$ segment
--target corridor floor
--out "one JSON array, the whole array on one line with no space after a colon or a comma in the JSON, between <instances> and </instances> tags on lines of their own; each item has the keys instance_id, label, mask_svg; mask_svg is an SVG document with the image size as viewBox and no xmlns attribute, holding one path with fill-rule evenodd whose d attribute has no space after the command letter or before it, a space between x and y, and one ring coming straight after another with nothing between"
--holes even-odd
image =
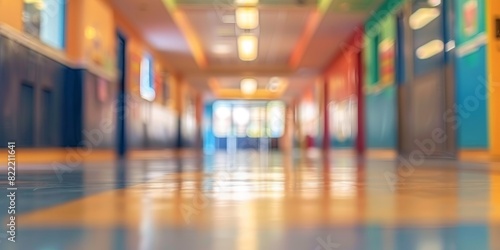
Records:
<instances>
[{"instance_id":1,"label":"corridor floor","mask_svg":"<svg viewBox=\"0 0 500 250\"><path fill-rule=\"evenodd\" d=\"M312 250L349 249L468 249L500 249L500 163L440 160L410 162L379 158L357 159L349 155L332 153L328 156L269 152L243 151L232 154L174 156L116 161L110 160L69 164L64 162L34 163L19 167L17 175L17 221L16 244L7 240L6 230L0 231L0 249L33 249L48 250L71 249L257 249ZM4 190L0 204L2 223L6 225L8 201ZM7 186L6 172L1 172L0 181L3 187Z\"/></svg>"}]
</instances>

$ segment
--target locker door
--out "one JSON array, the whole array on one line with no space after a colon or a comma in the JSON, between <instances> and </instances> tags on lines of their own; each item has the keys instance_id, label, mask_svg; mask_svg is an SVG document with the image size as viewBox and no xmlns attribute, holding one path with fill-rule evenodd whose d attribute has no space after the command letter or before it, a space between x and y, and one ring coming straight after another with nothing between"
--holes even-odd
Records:
<instances>
[{"instance_id":1,"label":"locker door","mask_svg":"<svg viewBox=\"0 0 500 250\"><path fill-rule=\"evenodd\" d=\"M402 36L405 58L407 63L404 67L406 79L399 86L399 96L398 100L399 112L398 120L399 128L399 137L398 150L400 154L416 160L431 157L449 157L453 159L456 155L455 134L453 121L454 85L452 74L454 66L452 61L448 58L445 44L449 38L446 31L446 27L449 23L445 14L447 0L436 6L430 6L429 1L415 0L404 7L404 28L398 30L405 33ZM424 11L429 11L429 8L440 14L433 20L423 26L409 21Z\"/></svg>"},{"instance_id":2,"label":"locker door","mask_svg":"<svg viewBox=\"0 0 500 250\"><path fill-rule=\"evenodd\" d=\"M19 111L17 115L18 119L18 145L22 147L34 147L34 129L35 121L34 117L35 101L35 91L33 85L24 81L21 86L19 105Z\"/></svg>"}]
</instances>

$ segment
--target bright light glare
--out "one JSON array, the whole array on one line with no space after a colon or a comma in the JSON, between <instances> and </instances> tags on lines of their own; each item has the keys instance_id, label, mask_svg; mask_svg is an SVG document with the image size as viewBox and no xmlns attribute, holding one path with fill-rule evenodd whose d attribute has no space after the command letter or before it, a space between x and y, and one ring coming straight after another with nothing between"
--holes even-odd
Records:
<instances>
[{"instance_id":1,"label":"bright light glare","mask_svg":"<svg viewBox=\"0 0 500 250\"><path fill-rule=\"evenodd\" d=\"M433 40L423 45L417 49L416 54L418 58L422 60L430 58L438 54L444 50L444 43L440 40Z\"/></svg>"},{"instance_id":2,"label":"bright light glare","mask_svg":"<svg viewBox=\"0 0 500 250\"><path fill-rule=\"evenodd\" d=\"M446 51L448 52L452 50L456 47L455 41L453 40L452 40L446 43Z\"/></svg>"},{"instance_id":3,"label":"bright light glare","mask_svg":"<svg viewBox=\"0 0 500 250\"><path fill-rule=\"evenodd\" d=\"M238 52L239 58L243 61L252 61L256 59L257 57L258 44L258 40L256 36L250 35L243 35L238 37Z\"/></svg>"},{"instance_id":4,"label":"bright light glare","mask_svg":"<svg viewBox=\"0 0 500 250\"><path fill-rule=\"evenodd\" d=\"M410 27L414 30L416 30L420 29L424 27L435 19L440 16L440 12L439 9L435 8L421 8L416 11L410 16L409 23Z\"/></svg>"},{"instance_id":5,"label":"bright light glare","mask_svg":"<svg viewBox=\"0 0 500 250\"><path fill-rule=\"evenodd\" d=\"M237 107L233 109L233 122L238 125L243 125L241 126L248 124L248 123L250 119L250 114L247 108L241 107Z\"/></svg>"},{"instance_id":6,"label":"bright light glare","mask_svg":"<svg viewBox=\"0 0 500 250\"><path fill-rule=\"evenodd\" d=\"M241 92L245 95L251 95L255 93L257 89L257 82L255 79L251 78L246 78L242 80L240 84Z\"/></svg>"},{"instance_id":7,"label":"bright light glare","mask_svg":"<svg viewBox=\"0 0 500 250\"><path fill-rule=\"evenodd\" d=\"M142 59L141 63L140 74L140 94L142 98L149 101L153 101L155 98L155 89L152 87L154 79L152 79L152 63L150 58L146 56Z\"/></svg>"},{"instance_id":8,"label":"bright light glare","mask_svg":"<svg viewBox=\"0 0 500 250\"><path fill-rule=\"evenodd\" d=\"M230 117L231 113L230 108L226 106L218 106L215 110L215 114L217 119L226 119Z\"/></svg>"},{"instance_id":9,"label":"bright light glare","mask_svg":"<svg viewBox=\"0 0 500 250\"><path fill-rule=\"evenodd\" d=\"M254 29L258 27L259 23L259 12L257 8L253 7L239 7L241 8L237 8L235 13L237 26L242 29Z\"/></svg>"},{"instance_id":10,"label":"bright light glare","mask_svg":"<svg viewBox=\"0 0 500 250\"><path fill-rule=\"evenodd\" d=\"M273 138L277 138L282 136L284 134L285 118L285 106L283 102L279 101L272 101L268 103L267 108L267 116L268 128L267 132L269 137Z\"/></svg>"},{"instance_id":11,"label":"bright light glare","mask_svg":"<svg viewBox=\"0 0 500 250\"><path fill-rule=\"evenodd\" d=\"M258 4L259 2L259 0L235 0L235 4L239 6L254 6Z\"/></svg>"}]
</instances>

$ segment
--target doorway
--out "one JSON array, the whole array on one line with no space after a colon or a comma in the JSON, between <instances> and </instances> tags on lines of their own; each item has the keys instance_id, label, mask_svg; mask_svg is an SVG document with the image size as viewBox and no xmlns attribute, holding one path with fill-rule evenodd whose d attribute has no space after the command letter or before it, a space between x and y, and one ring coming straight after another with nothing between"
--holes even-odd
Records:
<instances>
[{"instance_id":1,"label":"doorway","mask_svg":"<svg viewBox=\"0 0 500 250\"><path fill-rule=\"evenodd\" d=\"M117 68L118 76L117 107L117 139L116 150L119 157L121 158L125 156L127 151L126 128L126 106L127 108L126 99L126 38L119 32L117 32Z\"/></svg>"},{"instance_id":2,"label":"doorway","mask_svg":"<svg viewBox=\"0 0 500 250\"><path fill-rule=\"evenodd\" d=\"M238 150L264 150L277 149L278 141L283 135L285 126L284 114L285 110L284 102L278 101L217 101L212 104L211 121L209 125L214 140L205 140L205 148L209 147L219 151L225 151L229 153L233 153Z\"/></svg>"},{"instance_id":3,"label":"doorway","mask_svg":"<svg viewBox=\"0 0 500 250\"><path fill-rule=\"evenodd\" d=\"M420 14L425 11L429 12L446 13L449 0L442 1L439 5L431 5L428 1L416 0L406 5L398 19L398 47L398 58L402 61L401 54L407 63L399 66L397 75L398 85L398 105L399 113L398 117L399 131L398 151L400 155L407 156L411 158L437 157L452 158L456 157L455 132L452 123L443 118L453 108L454 96L454 80L451 73L454 69L452 60L450 60L449 51L445 49L445 43L451 39L447 31L452 25L445 14L439 16L427 23L418 26L414 23L410 24L409 19Z\"/></svg>"}]
</instances>

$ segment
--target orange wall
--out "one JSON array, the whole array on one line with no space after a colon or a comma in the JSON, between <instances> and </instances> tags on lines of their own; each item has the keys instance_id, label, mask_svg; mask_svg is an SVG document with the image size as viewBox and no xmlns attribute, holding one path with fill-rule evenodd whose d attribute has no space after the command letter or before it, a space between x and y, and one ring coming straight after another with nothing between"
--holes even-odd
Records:
<instances>
[{"instance_id":1,"label":"orange wall","mask_svg":"<svg viewBox=\"0 0 500 250\"><path fill-rule=\"evenodd\" d=\"M83 23L82 19L83 15L82 8L83 10L83 0L72 0L67 2L66 28L66 53L69 59L76 61L80 60L83 55L82 43L83 39Z\"/></svg>"},{"instance_id":2,"label":"orange wall","mask_svg":"<svg viewBox=\"0 0 500 250\"><path fill-rule=\"evenodd\" d=\"M83 3L82 10L84 14L82 15L83 35L83 57L86 62L91 62L95 65L101 66L108 72L113 72L116 67L115 60L116 62L116 37L114 20L112 7L105 0L85 0Z\"/></svg>"},{"instance_id":3,"label":"orange wall","mask_svg":"<svg viewBox=\"0 0 500 250\"><path fill-rule=\"evenodd\" d=\"M143 55L147 53L153 57L155 73L156 98L154 102L165 103L163 96L164 84L163 73L168 70L168 82L170 101L166 105L176 109L178 113L182 112L185 98L187 94L196 91L189 88L187 83L182 76L177 75L171 71L169 66L144 40L141 35L130 23L114 9L109 0L71 0L67 2L66 29L66 54L70 60L81 63L89 63L102 69L107 73L116 73L116 31L120 30L127 37L127 92L140 97L140 64ZM23 28L22 18L23 6L23 0L0 0L0 22L13 27L22 32Z\"/></svg>"},{"instance_id":4,"label":"orange wall","mask_svg":"<svg viewBox=\"0 0 500 250\"><path fill-rule=\"evenodd\" d=\"M118 13L115 12L114 21L119 31L123 33L127 40L127 91L135 96L140 96L140 66L143 55L150 54L153 58L153 62L155 70L156 92L155 102L160 103L167 103L167 106L175 110L178 114L182 113L185 93L189 92L187 84L183 77L172 72L161 56L154 51L142 38L133 26L122 16ZM169 100L163 100L163 88L169 88ZM167 71L167 75L162 75ZM163 79L157 79L157 77L161 77ZM169 85L164 85L165 81Z\"/></svg>"},{"instance_id":5,"label":"orange wall","mask_svg":"<svg viewBox=\"0 0 500 250\"><path fill-rule=\"evenodd\" d=\"M22 14L23 10L23 5L24 7L23 1L19 0L0 0L0 23L4 23L8 25L13 27L18 30L23 30Z\"/></svg>"},{"instance_id":6,"label":"orange wall","mask_svg":"<svg viewBox=\"0 0 500 250\"><path fill-rule=\"evenodd\" d=\"M490 153L496 158L500 158L500 130L498 129L500 126L500 71L498 70L500 67L500 38L496 38L495 21L496 18L500 18L500 1L496 0L488 0L486 9L487 13L487 24L488 46L488 67L489 77L488 81L489 91L489 122L490 144Z\"/></svg>"},{"instance_id":7,"label":"orange wall","mask_svg":"<svg viewBox=\"0 0 500 250\"><path fill-rule=\"evenodd\" d=\"M356 94L356 85L357 63L357 59L355 53L345 53L339 56L333 65L333 68L327 76L329 87L329 98L328 102L332 101L340 101L348 98L351 96Z\"/></svg>"},{"instance_id":8,"label":"orange wall","mask_svg":"<svg viewBox=\"0 0 500 250\"><path fill-rule=\"evenodd\" d=\"M340 101L349 97L349 96L356 95L357 91L357 84L358 66L358 54L361 48L360 44L363 40L363 33L358 29L357 29L347 43L344 44L339 54L334 57L332 62L325 72L325 77L329 85L328 102L333 101Z\"/></svg>"}]
</instances>

